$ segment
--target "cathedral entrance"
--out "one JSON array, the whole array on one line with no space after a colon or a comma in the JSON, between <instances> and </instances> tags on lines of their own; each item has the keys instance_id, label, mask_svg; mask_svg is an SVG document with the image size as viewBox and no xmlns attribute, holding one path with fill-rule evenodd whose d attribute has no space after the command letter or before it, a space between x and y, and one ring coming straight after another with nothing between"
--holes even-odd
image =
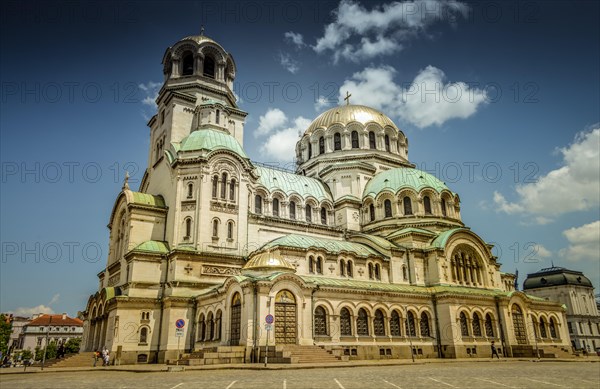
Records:
<instances>
[{"instance_id":1,"label":"cathedral entrance","mask_svg":"<svg viewBox=\"0 0 600 389\"><path fill-rule=\"evenodd\" d=\"M230 333L231 337L230 341L230 345L235 346L239 345L240 338L241 322L241 298L239 293L235 293L232 299L232 303L230 323Z\"/></svg>"},{"instance_id":2,"label":"cathedral entrance","mask_svg":"<svg viewBox=\"0 0 600 389\"><path fill-rule=\"evenodd\" d=\"M296 310L296 302L292 293L286 290L282 290L277 295L275 301L275 344L296 344L297 317Z\"/></svg>"},{"instance_id":3,"label":"cathedral entrance","mask_svg":"<svg viewBox=\"0 0 600 389\"><path fill-rule=\"evenodd\" d=\"M513 303L511 314L512 314L514 333L518 344L527 344L526 330L525 327L524 317L520 307Z\"/></svg>"}]
</instances>

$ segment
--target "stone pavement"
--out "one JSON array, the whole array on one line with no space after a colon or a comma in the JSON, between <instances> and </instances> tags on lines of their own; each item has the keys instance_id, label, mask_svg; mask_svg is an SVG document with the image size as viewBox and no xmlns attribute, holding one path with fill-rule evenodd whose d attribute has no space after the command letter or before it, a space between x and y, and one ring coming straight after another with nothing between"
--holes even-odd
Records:
<instances>
[{"instance_id":1,"label":"stone pavement","mask_svg":"<svg viewBox=\"0 0 600 389\"><path fill-rule=\"evenodd\" d=\"M99 363L98 367L87 367L47 368L43 370L39 367L17 368L0 368L0 375L9 374L18 374L64 372L103 371L144 372L189 371L200 370L293 370L304 369L361 367L414 365L431 364L474 363L528 362L537 362L541 363L554 362L600 362L600 357L595 356L564 359L550 359L520 358L503 358L499 360L495 359L481 358L435 359L416 359L414 362L410 359L366 360L359 360L343 362L323 363L281 364L270 364L266 366L262 363L248 364L233 364L186 366L170 366L163 364L140 364L102 367Z\"/></svg>"}]
</instances>

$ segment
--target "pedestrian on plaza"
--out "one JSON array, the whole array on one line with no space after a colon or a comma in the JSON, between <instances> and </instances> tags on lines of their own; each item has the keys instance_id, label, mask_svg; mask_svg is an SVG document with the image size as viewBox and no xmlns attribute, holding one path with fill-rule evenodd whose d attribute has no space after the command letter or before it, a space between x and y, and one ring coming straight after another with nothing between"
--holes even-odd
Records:
<instances>
[{"instance_id":1,"label":"pedestrian on plaza","mask_svg":"<svg viewBox=\"0 0 600 389\"><path fill-rule=\"evenodd\" d=\"M491 343L491 357L493 360L494 354L499 360L499 355L497 350L495 346L495 342L493 340Z\"/></svg>"},{"instance_id":2,"label":"pedestrian on plaza","mask_svg":"<svg viewBox=\"0 0 600 389\"><path fill-rule=\"evenodd\" d=\"M104 366L109 366L110 355L109 354L109 350L108 350L105 345L102 351L103 365Z\"/></svg>"},{"instance_id":3,"label":"pedestrian on plaza","mask_svg":"<svg viewBox=\"0 0 600 389\"><path fill-rule=\"evenodd\" d=\"M93 367L96 367L98 359L99 359L100 355L99 349L98 351L97 348L94 352L93 359L94 360Z\"/></svg>"}]
</instances>

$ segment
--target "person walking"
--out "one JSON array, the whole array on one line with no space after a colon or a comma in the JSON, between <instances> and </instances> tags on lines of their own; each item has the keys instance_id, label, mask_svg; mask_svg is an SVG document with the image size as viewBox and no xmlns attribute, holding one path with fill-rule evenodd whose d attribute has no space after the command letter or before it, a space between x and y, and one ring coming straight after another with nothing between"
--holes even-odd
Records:
<instances>
[{"instance_id":1,"label":"person walking","mask_svg":"<svg viewBox=\"0 0 600 389\"><path fill-rule=\"evenodd\" d=\"M94 360L93 367L96 367L97 363L98 360L100 356L100 352L96 349L94 352L93 359Z\"/></svg>"},{"instance_id":2,"label":"person walking","mask_svg":"<svg viewBox=\"0 0 600 389\"><path fill-rule=\"evenodd\" d=\"M499 355L497 350L495 346L495 342L493 340L491 343L491 357L493 360L494 354L499 360Z\"/></svg>"}]
</instances>

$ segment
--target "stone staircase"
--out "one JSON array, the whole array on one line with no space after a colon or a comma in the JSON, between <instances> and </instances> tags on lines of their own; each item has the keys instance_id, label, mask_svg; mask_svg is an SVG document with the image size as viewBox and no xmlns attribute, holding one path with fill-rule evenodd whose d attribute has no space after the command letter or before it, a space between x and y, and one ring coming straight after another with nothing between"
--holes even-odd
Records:
<instances>
[{"instance_id":1,"label":"stone staircase","mask_svg":"<svg viewBox=\"0 0 600 389\"><path fill-rule=\"evenodd\" d=\"M332 353L318 346L285 345L284 344L283 349L284 352L289 352L290 356L292 359L293 363L326 363L339 362L341 358L332 354Z\"/></svg>"},{"instance_id":2,"label":"stone staircase","mask_svg":"<svg viewBox=\"0 0 600 389\"><path fill-rule=\"evenodd\" d=\"M177 360L168 360L167 365L178 365L191 366L202 365L227 364L244 363L245 355L245 347L241 346L221 346L215 347L207 348L183 355L181 359Z\"/></svg>"},{"instance_id":3,"label":"stone staircase","mask_svg":"<svg viewBox=\"0 0 600 389\"><path fill-rule=\"evenodd\" d=\"M45 367L59 368L74 367L93 367L93 352L79 352L81 353L71 354L61 359L46 360ZM97 366L102 366L102 360L98 359Z\"/></svg>"},{"instance_id":4,"label":"stone staircase","mask_svg":"<svg viewBox=\"0 0 600 389\"><path fill-rule=\"evenodd\" d=\"M544 348L539 347L539 358L572 358L573 355L568 348L557 346L553 346L550 351L547 346ZM513 357L532 358L537 358L537 355L535 346L529 345L516 345L512 347Z\"/></svg>"}]
</instances>

